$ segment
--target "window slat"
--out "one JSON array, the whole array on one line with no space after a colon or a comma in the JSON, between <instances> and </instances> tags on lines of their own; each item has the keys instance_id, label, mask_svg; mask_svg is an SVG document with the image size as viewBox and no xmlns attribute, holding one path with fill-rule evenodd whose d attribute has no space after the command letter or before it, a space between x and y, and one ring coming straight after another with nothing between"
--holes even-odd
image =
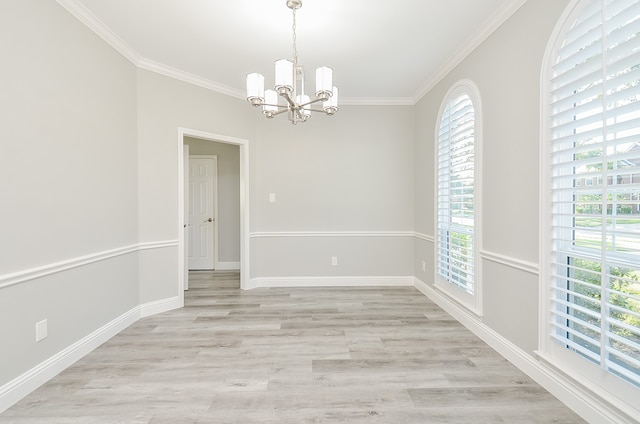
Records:
<instances>
[{"instance_id":1,"label":"window slat","mask_svg":"<svg viewBox=\"0 0 640 424\"><path fill-rule=\"evenodd\" d=\"M465 94L448 99L443 111L438 136L438 274L451 284L473 294L475 277L474 232L474 193L475 155L474 151L475 131L475 113L474 106L469 96Z\"/></svg>"},{"instance_id":2,"label":"window slat","mask_svg":"<svg viewBox=\"0 0 640 424\"><path fill-rule=\"evenodd\" d=\"M640 4L637 0L594 0L583 2L585 6L571 28L564 32L562 46L557 50L548 87L552 98L550 105L550 175L548 180L551 220L551 234L547 241L550 250L551 338L633 384L640 386L640 197Z\"/></svg>"}]
</instances>

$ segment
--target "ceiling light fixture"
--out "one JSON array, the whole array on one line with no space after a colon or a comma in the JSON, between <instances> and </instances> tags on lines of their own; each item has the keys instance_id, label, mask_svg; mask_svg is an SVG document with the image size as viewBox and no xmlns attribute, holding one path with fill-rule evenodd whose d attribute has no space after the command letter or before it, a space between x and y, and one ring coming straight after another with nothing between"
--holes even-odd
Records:
<instances>
[{"instance_id":1,"label":"ceiling light fixture","mask_svg":"<svg viewBox=\"0 0 640 424\"><path fill-rule=\"evenodd\" d=\"M302 0L287 0L285 5L292 10L293 18L293 55L292 60L282 59L275 62L275 90L270 89L264 90L264 76L259 73L251 73L246 76L247 94L247 100L254 106L262 106L263 113L268 119L287 111L288 119L294 124L307 121L313 112L321 112L332 116L338 109L338 88L332 85L332 68L324 66L316 69L316 90L314 98L310 98L305 92L303 67L299 62L296 45L296 10L302 7ZM311 105L322 101L322 109L312 109ZM284 98L286 104L279 104L278 95Z\"/></svg>"}]
</instances>

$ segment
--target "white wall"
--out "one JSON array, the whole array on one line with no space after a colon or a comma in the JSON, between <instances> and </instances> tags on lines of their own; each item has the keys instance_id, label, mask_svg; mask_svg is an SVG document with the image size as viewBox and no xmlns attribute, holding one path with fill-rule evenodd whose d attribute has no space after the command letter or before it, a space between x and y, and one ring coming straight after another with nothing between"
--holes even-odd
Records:
<instances>
[{"instance_id":1,"label":"white wall","mask_svg":"<svg viewBox=\"0 0 640 424\"><path fill-rule=\"evenodd\" d=\"M218 262L226 264L240 263L240 161L239 146L211 141L185 137L184 143L189 145L190 155L217 155L218 199Z\"/></svg>"},{"instance_id":2,"label":"white wall","mask_svg":"<svg viewBox=\"0 0 640 424\"><path fill-rule=\"evenodd\" d=\"M137 82L138 108L138 177L139 237L141 243L177 242L178 232L182 230L182 223L178 223L178 127L186 128L253 141L255 137L254 110L243 100L233 98L151 72L139 69ZM142 303L152 302L177 296L178 260L178 247L169 243L166 248L145 251L140 260L140 297Z\"/></svg>"},{"instance_id":3,"label":"white wall","mask_svg":"<svg viewBox=\"0 0 640 424\"><path fill-rule=\"evenodd\" d=\"M249 140L250 160L251 278L260 283L261 279L274 277L395 276L412 276L413 239L409 234L413 226L413 116L411 107L345 107L333 117L315 116L307 123L293 126L285 119L268 120L242 100L227 97L141 69L138 73L138 100L140 236L142 242L177 239L177 128L184 127ZM177 264L166 257L161 260L150 256L142 259L141 268L153 265L162 268L154 278L141 279L141 300L148 302L176 295ZM293 232L311 233L364 232L375 241L368 243L359 235L352 237L336 236L308 239L287 237L284 233ZM178 256L173 246L164 251L155 249L150 255ZM331 266L331 257L340 254L338 267ZM269 203L269 193L276 193L276 203ZM387 237L386 231L396 233L397 238ZM284 246L293 244L294 255Z\"/></svg>"},{"instance_id":4,"label":"white wall","mask_svg":"<svg viewBox=\"0 0 640 424\"><path fill-rule=\"evenodd\" d=\"M0 55L3 59L0 69L0 121L3 133L0 148L0 378L0 394L3 385L138 305L137 230L136 72L133 66L56 3L48 0L3 0L0 4ZM48 338L35 343L35 322L48 319Z\"/></svg>"},{"instance_id":5,"label":"white wall","mask_svg":"<svg viewBox=\"0 0 640 424\"><path fill-rule=\"evenodd\" d=\"M404 106L344 106L332 117L317 115L304 124L292 125L285 119L259 119L257 124L256 157L256 180L252 213L252 277L257 279L283 276L290 277L332 277L411 276L413 272L411 260L413 248L413 238L400 233L413 231L413 115L411 107ZM332 256L338 256L338 266L331 266ZM276 203L269 203L270 192L276 195ZM397 237L388 237L386 233L394 233Z\"/></svg>"}]
</instances>

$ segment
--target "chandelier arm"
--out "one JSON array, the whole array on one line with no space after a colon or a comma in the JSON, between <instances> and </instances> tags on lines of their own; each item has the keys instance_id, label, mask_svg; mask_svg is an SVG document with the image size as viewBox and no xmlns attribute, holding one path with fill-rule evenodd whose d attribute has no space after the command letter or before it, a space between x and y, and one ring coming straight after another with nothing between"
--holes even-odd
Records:
<instances>
[{"instance_id":1,"label":"chandelier arm","mask_svg":"<svg viewBox=\"0 0 640 424\"><path fill-rule=\"evenodd\" d=\"M285 109L281 109L277 111L273 112L271 112L271 116L274 116L279 115L288 111L290 109L286 108ZM282 107L281 105L280 107Z\"/></svg>"},{"instance_id":2,"label":"chandelier arm","mask_svg":"<svg viewBox=\"0 0 640 424\"><path fill-rule=\"evenodd\" d=\"M326 99L319 97L312 99L309 101L305 103L300 104L299 107L303 107L309 105L322 101L326 101Z\"/></svg>"},{"instance_id":3,"label":"chandelier arm","mask_svg":"<svg viewBox=\"0 0 640 424\"><path fill-rule=\"evenodd\" d=\"M296 104L290 96L289 93L285 92L286 93L282 93L281 96L284 97L287 102L289 107L291 108L295 108L297 106Z\"/></svg>"},{"instance_id":4,"label":"chandelier arm","mask_svg":"<svg viewBox=\"0 0 640 424\"><path fill-rule=\"evenodd\" d=\"M267 106L280 108L284 108L285 110L289 107L285 105L276 104L266 103L262 103L258 106Z\"/></svg>"}]
</instances>

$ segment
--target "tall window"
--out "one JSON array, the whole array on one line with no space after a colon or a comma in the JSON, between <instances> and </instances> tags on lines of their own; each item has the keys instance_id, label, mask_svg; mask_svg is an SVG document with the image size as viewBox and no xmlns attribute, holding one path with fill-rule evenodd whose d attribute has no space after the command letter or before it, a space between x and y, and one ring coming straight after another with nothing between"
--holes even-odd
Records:
<instances>
[{"instance_id":1,"label":"tall window","mask_svg":"<svg viewBox=\"0 0 640 424\"><path fill-rule=\"evenodd\" d=\"M586 0L578 3L554 42L548 62L547 92L549 137L544 150L549 173L546 177L548 191L544 214L550 214L550 238L542 241L550 261L546 266L548 314L544 314L547 352L563 350L593 363L605 374L613 374L633 385L640 386L640 2L636 0Z\"/></svg>"},{"instance_id":2,"label":"tall window","mask_svg":"<svg viewBox=\"0 0 640 424\"><path fill-rule=\"evenodd\" d=\"M475 87L469 82L460 82L450 91L441 108L438 134L437 177L437 270L438 276L436 284L476 312L480 312L478 297L479 272L476 263L477 236L476 175L478 162L476 153L477 137Z\"/></svg>"}]
</instances>

